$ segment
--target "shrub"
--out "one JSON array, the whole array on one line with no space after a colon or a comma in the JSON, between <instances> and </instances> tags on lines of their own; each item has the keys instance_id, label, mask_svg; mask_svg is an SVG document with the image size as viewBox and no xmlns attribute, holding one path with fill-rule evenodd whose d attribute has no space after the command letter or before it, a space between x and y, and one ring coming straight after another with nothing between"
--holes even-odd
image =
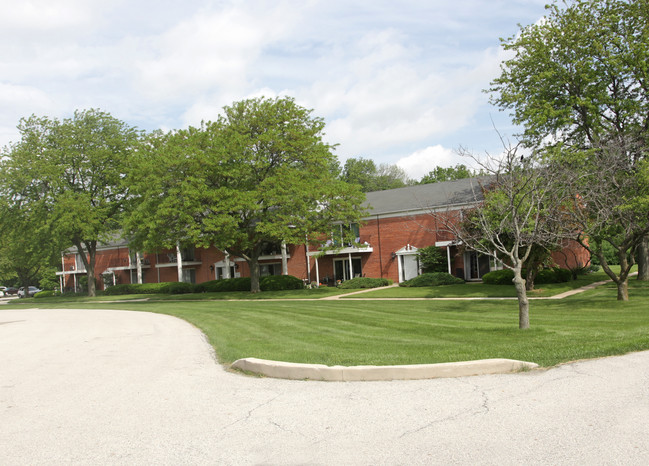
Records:
<instances>
[{"instance_id":1,"label":"shrub","mask_svg":"<svg viewBox=\"0 0 649 466\"><path fill-rule=\"evenodd\" d=\"M109 287L104 291L104 295L110 295L141 294L181 294L194 292L196 286L190 283L178 282L163 282L161 283L131 284L120 284Z\"/></svg>"},{"instance_id":2,"label":"shrub","mask_svg":"<svg viewBox=\"0 0 649 466\"><path fill-rule=\"evenodd\" d=\"M447 271L447 256L443 249L435 246L429 246L418 249L418 253L423 273L443 272Z\"/></svg>"},{"instance_id":3,"label":"shrub","mask_svg":"<svg viewBox=\"0 0 649 466\"><path fill-rule=\"evenodd\" d=\"M572 275L570 270L557 267L554 268L542 269L538 272L534 280L534 284L543 284L567 282L570 281ZM514 272L508 268L487 273L482 278L484 284L510 285L513 283ZM525 270L521 273L525 278Z\"/></svg>"},{"instance_id":4,"label":"shrub","mask_svg":"<svg viewBox=\"0 0 649 466\"><path fill-rule=\"evenodd\" d=\"M400 283L399 286L408 287L417 287L434 286L456 284L464 283L463 279L455 277L447 272L436 272L434 273L425 273L407 281Z\"/></svg>"},{"instance_id":5,"label":"shrub","mask_svg":"<svg viewBox=\"0 0 649 466\"><path fill-rule=\"evenodd\" d=\"M568 282L571 278L571 274L570 270L554 267L556 268L544 269L540 270L537 275L535 279L535 284L544 284L555 283Z\"/></svg>"},{"instance_id":6,"label":"shrub","mask_svg":"<svg viewBox=\"0 0 649 466\"><path fill-rule=\"evenodd\" d=\"M343 282L337 288L346 289L359 289L374 288L391 285L392 281L388 279L382 278L357 277Z\"/></svg>"},{"instance_id":7,"label":"shrub","mask_svg":"<svg viewBox=\"0 0 649 466\"><path fill-rule=\"evenodd\" d=\"M209 281L197 285L196 290L199 292L217 292L240 291L250 291L251 283L249 277L240 277L236 278Z\"/></svg>"},{"instance_id":8,"label":"shrub","mask_svg":"<svg viewBox=\"0 0 649 466\"><path fill-rule=\"evenodd\" d=\"M43 298L57 296L59 293L54 290L45 290L39 292L34 295L34 298Z\"/></svg>"},{"instance_id":9,"label":"shrub","mask_svg":"<svg viewBox=\"0 0 649 466\"><path fill-rule=\"evenodd\" d=\"M509 285L513 284L514 272L509 269L503 269L490 272L483 275L482 279L484 284L503 285Z\"/></svg>"},{"instance_id":10,"label":"shrub","mask_svg":"<svg viewBox=\"0 0 649 466\"><path fill-rule=\"evenodd\" d=\"M191 283L179 282L169 282L165 288L165 293L170 294L182 294L193 293L195 290L195 285Z\"/></svg>"},{"instance_id":11,"label":"shrub","mask_svg":"<svg viewBox=\"0 0 649 466\"><path fill-rule=\"evenodd\" d=\"M304 289L304 282L299 278L289 275L273 275L269 276L261 277L260 282L260 287L262 291L275 291L299 289Z\"/></svg>"},{"instance_id":12,"label":"shrub","mask_svg":"<svg viewBox=\"0 0 649 466\"><path fill-rule=\"evenodd\" d=\"M104 295L110 296L132 294L137 293L133 289L134 285L128 284L121 284L108 287L104 290Z\"/></svg>"}]
</instances>

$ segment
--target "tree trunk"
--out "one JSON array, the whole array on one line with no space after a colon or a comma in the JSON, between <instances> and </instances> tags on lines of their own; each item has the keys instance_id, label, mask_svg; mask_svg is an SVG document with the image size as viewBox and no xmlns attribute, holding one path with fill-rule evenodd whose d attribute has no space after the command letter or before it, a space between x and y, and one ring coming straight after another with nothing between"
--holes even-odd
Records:
<instances>
[{"instance_id":1,"label":"tree trunk","mask_svg":"<svg viewBox=\"0 0 649 466\"><path fill-rule=\"evenodd\" d=\"M95 270L96 251L96 247L89 247L88 256L89 256L87 272L88 290L88 297L96 297L96 286L94 270Z\"/></svg>"},{"instance_id":2,"label":"tree trunk","mask_svg":"<svg viewBox=\"0 0 649 466\"><path fill-rule=\"evenodd\" d=\"M520 267L519 269L514 269L514 277L513 282L516 290L519 307L519 329L527 329L530 327L529 318L529 301L527 295L525 279L522 278Z\"/></svg>"},{"instance_id":3,"label":"tree trunk","mask_svg":"<svg viewBox=\"0 0 649 466\"><path fill-rule=\"evenodd\" d=\"M534 281L536 276L538 272L538 265L534 264L527 270L527 271L525 283L525 287L526 291L529 291L534 289L535 285Z\"/></svg>"},{"instance_id":4,"label":"tree trunk","mask_svg":"<svg viewBox=\"0 0 649 466\"><path fill-rule=\"evenodd\" d=\"M643 238L637 249L637 254L638 272L637 279L643 281L649 281L649 235L648 235L643 237Z\"/></svg>"},{"instance_id":5,"label":"tree trunk","mask_svg":"<svg viewBox=\"0 0 649 466\"><path fill-rule=\"evenodd\" d=\"M85 250L81 241L74 241L79 255L86 269L88 292L88 296L92 297L96 296L96 286L94 274L96 255L96 241L84 242L85 246ZM88 257L85 256L87 252Z\"/></svg>"},{"instance_id":6,"label":"tree trunk","mask_svg":"<svg viewBox=\"0 0 649 466\"><path fill-rule=\"evenodd\" d=\"M626 280L619 280L616 282L617 288L617 300L620 301L627 301L629 300L628 289L628 279L624 279Z\"/></svg>"},{"instance_id":7,"label":"tree trunk","mask_svg":"<svg viewBox=\"0 0 649 466\"><path fill-rule=\"evenodd\" d=\"M258 257L252 257L247 261L250 269L251 287L251 293L256 293L260 292L260 268L259 264Z\"/></svg>"},{"instance_id":8,"label":"tree trunk","mask_svg":"<svg viewBox=\"0 0 649 466\"><path fill-rule=\"evenodd\" d=\"M596 252L603 270L617 286L618 293L617 294L617 300L624 301L628 301L628 262L623 251L618 250L618 256L620 263L620 273L619 277L615 272L614 273L608 264L600 246Z\"/></svg>"}]
</instances>

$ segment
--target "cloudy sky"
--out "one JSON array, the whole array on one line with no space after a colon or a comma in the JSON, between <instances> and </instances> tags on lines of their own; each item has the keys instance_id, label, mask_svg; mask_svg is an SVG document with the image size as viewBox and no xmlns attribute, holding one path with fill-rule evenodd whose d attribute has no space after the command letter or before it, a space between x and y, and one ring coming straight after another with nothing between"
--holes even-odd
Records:
<instances>
[{"instance_id":1,"label":"cloudy sky","mask_svg":"<svg viewBox=\"0 0 649 466\"><path fill-rule=\"evenodd\" d=\"M350 157L368 157L379 163L396 163L417 179L435 167L470 162L455 155L456 148L464 147L478 154L498 152L501 147L494 126L506 137L516 132L507 116L490 105L483 91L497 74L504 56L498 39L516 34L519 24L532 24L543 16L545 0L286 0L154 0L0 0L0 147L18 139L16 126L21 118L33 115L66 118L76 109L99 108L139 129L178 129L216 118L223 106L248 97L289 95L327 121L326 142L339 144L337 154L341 162Z\"/></svg>"}]
</instances>

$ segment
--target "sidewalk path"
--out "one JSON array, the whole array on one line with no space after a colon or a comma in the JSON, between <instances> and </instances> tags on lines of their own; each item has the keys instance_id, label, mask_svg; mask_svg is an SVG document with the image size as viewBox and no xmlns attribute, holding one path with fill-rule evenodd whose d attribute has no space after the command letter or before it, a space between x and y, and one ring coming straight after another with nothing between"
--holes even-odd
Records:
<instances>
[{"instance_id":1,"label":"sidewalk path","mask_svg":"<svg viewBox=\"0 0 649 466\"><path fill-rule=\"evenodd\" d=\"M460 300L516 300L516 297L456 297L434 298L416 297L418 298L390 298L392 297L380 298L372 297L370 298L360 298L364 300L401 300L408 301L435 300L442 301L449 300L453 301ZM593 289L604 284L611 283L610 279L589 284L585 286L571 290L555 295L547 297L529 297L530 300L552 300L561 299L581 293L585 291ZM394 284L387 287L365 289L343 294L321 298L318 300L335 300L373 291L390 288L398 287L398 284Z\"/></svg>"}]
</instances>

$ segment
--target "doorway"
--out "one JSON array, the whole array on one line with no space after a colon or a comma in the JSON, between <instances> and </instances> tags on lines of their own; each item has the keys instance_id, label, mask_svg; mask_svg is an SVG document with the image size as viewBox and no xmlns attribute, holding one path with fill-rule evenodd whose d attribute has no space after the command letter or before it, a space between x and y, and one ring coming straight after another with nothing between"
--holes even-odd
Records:
<instances>
[{"instance_id":1,"label":"doorway","mask_svg":"<svg viewBox=\"0 0 649 466\"><path fill-rule=\"evenodd\" d=\"M343 281L348 280L355 277L361 277L362 273L361 258L352 258L351 261L352 266L353 276L350 276L350 272L349 259L334 259L334 280L339 280Z\"/></svg>"}]
</instances>

